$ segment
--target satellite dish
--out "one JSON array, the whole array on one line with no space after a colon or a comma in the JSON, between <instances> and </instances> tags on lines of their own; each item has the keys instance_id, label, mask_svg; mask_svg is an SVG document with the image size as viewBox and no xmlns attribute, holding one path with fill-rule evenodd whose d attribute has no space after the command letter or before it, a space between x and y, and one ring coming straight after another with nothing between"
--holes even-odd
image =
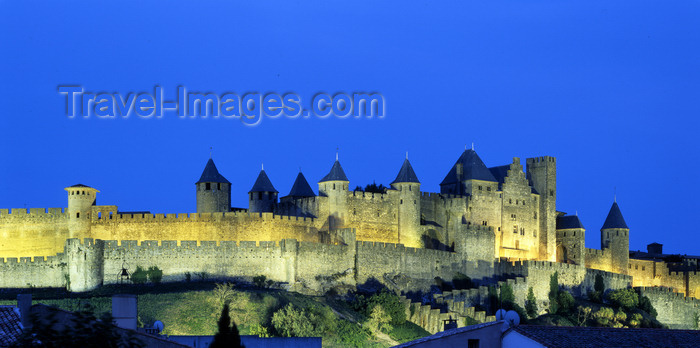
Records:
<instances>
[{"instance_id":1,"label":"satellite dish","mask_svg":"<svg viewBox=\"0 0 700 348\"><path fill-rule=\"evenodd\" d=\"M516 326L520 323L520 318L516 311L510 310L505 315L505 320L511 327Z\"/></svg>"},{"instance_id":2,"label":"satellite dish","mask_svg":"<svg viewBox=\"0 0 700 348\"><path fill-rule=\"evenodd\" d=\"M162 332L164 328L164 323L162 321L158 320L154 322L153 327L156 329L158 333Z\"/></svg>"},{"instance_id":3,"label":"satellite dish","mask_svg":"<svg viewBox=\"0 0 700 348\"><path fill-rule=\"evenodd\" d=\"M495 317L496 315L496 320L500 321L501 320L505 320L506 312L507 314L506 310L502 309L500 309L496 312Z\"/></svg>"}]
</instances>

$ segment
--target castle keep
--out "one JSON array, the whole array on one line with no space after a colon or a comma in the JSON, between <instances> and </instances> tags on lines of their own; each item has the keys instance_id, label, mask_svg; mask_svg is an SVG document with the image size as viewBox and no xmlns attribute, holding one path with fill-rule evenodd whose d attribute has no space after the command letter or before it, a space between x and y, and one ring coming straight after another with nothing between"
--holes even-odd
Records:
<instances>
[{"instance_id":1,"label":"castle keep","mask_svg":"<svg viewBox=\"0 0 700 348\"><path fill-rule=\"evenodd\" d=\"M524 165L519 158L503 166L487 167L473 149L465 150L446 174L438 192L421 192L421 181L406 157L390 187L379 192L351 191L349 179L337 158L314 190L301 171L287 195L281 196L263 169L248 192L248 208L231 208L231 184L219 171L210 158L195 186L197 212L185 214L153 214L146 212L122 212L114 205L97 205L98 190L84 185L67 186L68 208L30 209L0 209L0 287L27 287L34 286L67 287L73 291L84 291L106 284L119 282L122 269L156 266L162 269L164 281L183 280L186 274L207 274L212 277L251 277L262 274L299 291L325 291L334 286L355 286L373 279L399 290L426 288L436 276L449 280L458 272L485 283L506 279L535 288L538 299L547 300L548 276L556 270L562 283L582 295L593 286L593 276L602 274L610 288L667 286L686 296L700 296L697 258L672 260L662 254L660 248L652 246L649 253L633 253L630 259L629 245L630 231L615 201L601 229L601 249L585 248L585 230L577 215L567 215L556 210L556 158L547 156L526 159ZM516 286L523 299L526 291Z\"/></svg>"}]
</instances>

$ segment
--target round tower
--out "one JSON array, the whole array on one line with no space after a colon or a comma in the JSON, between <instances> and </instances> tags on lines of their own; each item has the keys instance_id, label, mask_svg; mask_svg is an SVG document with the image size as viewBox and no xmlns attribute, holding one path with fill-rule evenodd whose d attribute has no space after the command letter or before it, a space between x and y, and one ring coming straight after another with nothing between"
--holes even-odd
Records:
<instances>
[{"instance_id":1,"label":"round tower","mask_svg":"<svg viewBox=\"0 0 700 348\"><path fill-rule=\"evenodd\" d=\"M618 204L614 202L601 229L601 249L608 249L611 256L611 271L624 274L628 274L629 256L629 230L619 208Z\"/></svg>"},{"instance_id":2,"label":"round tower","mask_svg":"<svg viewBox=\"0 0 700 348\"><path fill-rule=\"evenodd\" d=\"M347 203L349 191L349 181L336 155L336 159L329 173L319 181L319 195L328 197L328 225L329 229L335 229L344 227L347 211Z\"/></svg>"},{"instance_id":3,"label":"round tower","mask_svg":"<svg viewBox=\"0 0 700 348\"><path fill-rule=\"evenodd\" d=\"M399 243L403 244L408 247L424 247L420 230L420 197L420 183L407 157L406 158L396 178L391 184L393 188L399 192L398 216L398 229Z\"/></svg>"},{"instance_id":4,"label":"round tower","mask_svg":"<svg viewBox=\"0 0 700 348\"><path fill-rule=\"evenodd\" d=\"M83 184L78 184L65 188L68 195L68 206L66 212L68 216L69 226L69 238L89 238L91 216L92 212L92 207L96 205L96 196L99 191Z\"/></svg>"},{"instance_id":5,"label":"round tower","mask_svg":"<svg viewBox=\"0 0 700 348\"><path fill-rule=\"evenodd\" d=\"M78 239L69 239L66 241L65 254L67 258L67 271L66 284L67 290L74 292L82 292L95 289L103 284L104 274L103 270L104 250L104 242L101 240L94 240L90 238L86 238L83 243Z\"/></svg>"},{"instance_id":6,"label":"round tower","mask_svg":"<svg viewBox=\"0 0 700 348\"><path fill-rule=\"evenodd\" d=\"M263 212L274 212L275 207L277 206L278 192L274 187L265 172L263 167L260 172L253 186L249 192L249 211L258 213Z\"/></svg>"},{"instance_id":7,"label":"round tower","mask_svg":"<svg viewBox=\"0 0 700 348\"><path fill-rule=\"evenodd\" d=\"M219 173L211 157L205 167L200 179L195 183L196 187L196 195L197 213L229 212L231 204L231 185L229 181Z\"/></svg>"}]
</instances>

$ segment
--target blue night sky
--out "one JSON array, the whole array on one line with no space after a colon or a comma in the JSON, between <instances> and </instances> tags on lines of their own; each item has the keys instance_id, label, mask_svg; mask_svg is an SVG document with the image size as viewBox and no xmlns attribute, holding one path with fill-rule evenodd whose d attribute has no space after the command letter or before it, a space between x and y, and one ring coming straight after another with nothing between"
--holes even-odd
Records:
<instances>
[{"instance_id":1,"label":"blue night sky","mask_svg":"<svg viewBox=\"0 0 700 348\"><path fill-rule=\"evenodd\" d=\"M0 208L66 207L64 187L81 182L99 189L98 204L116 204L121 211L148 210L154 213L186 213L195 211L195 185L214 146L213 157L221 173L233 183L232 205L247 208L247 195L263 162L270 179L283 196L288 193L300 167L313 186L332 166L337 146L352 187L373 182L389 184L400 169L406 150L425 191L439 192L439 184L464 149L471 142L488 167L511 163L513 157L555 156L558 160L558 210L578 214L587 230L587 247L600 248L600 228L613 201L614 192L629 227L631 249L643 249L651 242L664 243L666 253L700 254L697 221L700 186L693 178L700 170L698 135L700 108L700 2L694 1L391 1L387 2L269 1L177 1L64 2L8 1L0 2L0 147ZM179 84L194 92L295 92L307 102L318 92L380 92L387 102L384 119L265 119L255 128L230 119L180 119L173 111L161 119L128 119L66 118L64 96L57 93L58 85L82 85L86 91L121 93L152 91L155 85L163 86L167 97L173 97Z\"/></svg>"}]
</instances>

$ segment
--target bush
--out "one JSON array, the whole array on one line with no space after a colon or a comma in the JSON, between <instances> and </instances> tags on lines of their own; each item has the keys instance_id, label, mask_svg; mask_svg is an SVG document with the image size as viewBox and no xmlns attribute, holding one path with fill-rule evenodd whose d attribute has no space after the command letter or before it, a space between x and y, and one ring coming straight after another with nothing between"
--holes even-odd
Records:
<instances>
[{"instance_id":1,"label":"bush","mask_svg":"<svg viewBox=\"0 0 700 348\"><path fill-rule=\"evenodd\" d=\"M589 291L587 295L588 295L588 299L593 302L600 303L602 303L602 292L596 291Z\"/></svg>"},{"instance_id":2,"label":"bush","mask_svg":"<svg viewBox=\"0 0 700 348\"><path fill-rule=\"evenodd\" d=\"M159 284L161 282L163 273L157 266L150 266L147 272L148 280L153 283L155 284Z\"/></svg>"},{"instance_id":3,"label":"bush","mask_svg":"<svg viewBox=\"0 0 700 348\"><path fill-rule=\"evenodd\" d=\"M598 325L603 326L607 326L613 321L614 317L614 313L612 309L608 307L605 307L601 308L593 314L593 317Z\"/></svg>"},{"instance_id":4,"label":"bush","mask_svg":"<svg viewBox=\"0 0 700 348\"><path fill-rule=\"evenodd\" d=\"M392 320L391 316L386 313L382 307L382 306L377 304L372 308L369 319L366 323L372 332L382 332L387 333L393 329L390 323Z\"/></svg>"},{"instance_id":5,"label":"bush","mask_svg":"<svg viewBox=\"0 0 700 348\"><path fill-rule=\"evenodd\" d=\"M399 297L395 294L385 289L369 297L368 298L362 295L358 295L353 304L354 309L360 312L367 317L370 317L375 306L380 305L385 312L391 317L390 325L395 326L402 325L406 320L406 307Z\"/></svg>"},{"instance_id":6,"label":"bush","mask_svg":"<svg viewBox=\"0 0 700 348\"><path fill-rule=\"evenodd\" d=\"M256 287L260 288L264 288L266 284L266 279L267 279L265 275L258 275L253 278L253 282Z\"/></svg>"},{"instance_id":7,"label":"bush","mask_svg":"<svg viewBox=\"0 0 700 348\"><path fill-rule=\"evenodd\" d=\"M533 289L531 286L528 290L528 293L525 308L526 313L529 318L534 318L538 316L538 309L535 296L534 295Z\"/></svg>"},{"instance_id":8,"label":"bush","mask_svg":"<svg viewBox=\"0 0 700 348\"><path fill-rule=\"evenodd\" d=\"M253 335L264 338L269 337L271 337L267 328L262 325L258 323L254 324L250 327L250 334Z\"/></svg>"},{"instance_id":9,"label":"bush","mask_svg":"<svg viewBox=\"0 0 700 348\"><path fill-rule=\"evenodd\" d=\"M637 307L639 304L639 299L637 293L632 289L621 289L610 292L608 295L608 299L614 306L628 310Z\"/></svg>"},{"instance_id":10,"label":"bush","mask_svg":"<svg viewBox=\"0 0 700 348\"><path fill-rule=\"evenodd\" d=\"M558 297L557 301L559 306L558 311L561 314L567 314L571 313L575 306L576 302L572 295L567 291L560 291Z\"/></svg>"},{"instance_id":11,"label":"bush","mask_svg":"<svg viewBox=\"0 0 700 348\"><path fill-rule=\"evenodd\" d=\"M143 284L147 282L148 274L141 266L137 266L135 271L131 274L131 279L134 284Z\"/></svg>"},{"instance_id":12,"label":"bush","mask_svg":"<svg viewBox=\"0 0 700 348\"><path fill-rule=\"evenodd\" d=\"M317 326L313 325L318 323L318 317L315 315L303 309L299 309L289 303L287 306L275 312L272 317L271 323L277 333L282 336L287 337L308 337L320 335L323 330L318 330Z\"/></svg>"}]
</instances>

